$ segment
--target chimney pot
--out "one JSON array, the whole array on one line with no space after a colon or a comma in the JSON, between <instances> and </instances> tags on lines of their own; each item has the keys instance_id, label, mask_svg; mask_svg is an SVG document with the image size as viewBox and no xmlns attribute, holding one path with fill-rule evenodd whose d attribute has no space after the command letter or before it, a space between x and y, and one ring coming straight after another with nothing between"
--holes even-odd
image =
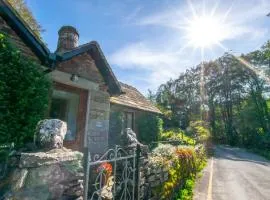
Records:
<instances>
[{"instance_id":1,"label":"chimney pot","mask_svg":"<svg viewBox=\"0 0 270 200\"><path fill-rule=\"evenodd\" d=\"M64 52L69 51L77 47L78 45L79 36L78 32L75 27L69 26L62 26L58 32L58 37L59 35L57 49L56 51L59 52Z\"/></svg>"}]
</instances>

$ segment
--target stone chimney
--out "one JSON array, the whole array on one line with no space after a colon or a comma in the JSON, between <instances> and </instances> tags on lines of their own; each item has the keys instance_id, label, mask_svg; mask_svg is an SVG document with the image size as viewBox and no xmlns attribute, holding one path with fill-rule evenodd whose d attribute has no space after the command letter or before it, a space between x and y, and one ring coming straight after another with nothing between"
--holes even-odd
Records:
<instances>
[{"instance_id":1,"label":"stone chimney","mask_svg":"<svg viewBox=\"0 0 270 200\"><path fill-rule=\"evenodd\" d=\"M58 43L56 52L65 52L73 49L77 47L78 45L79 36L78 32L75 27L69 26L62 26L58 32L59 37L58 39Z\"/></svg>"}]
</instances>

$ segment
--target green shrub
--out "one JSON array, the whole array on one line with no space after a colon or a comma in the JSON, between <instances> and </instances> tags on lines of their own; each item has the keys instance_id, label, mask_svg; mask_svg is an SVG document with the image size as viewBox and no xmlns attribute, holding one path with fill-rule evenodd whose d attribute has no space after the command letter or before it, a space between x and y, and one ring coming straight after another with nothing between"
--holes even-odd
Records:
<instances>
[{"instance_id":1,"label":"green shrub","mask_svg":"<svg viewBox=\"0 0 270 200\"><path fill-rule=\"evenodd\" d=\"M161 144L153 150L151 155L149 159L149 163L151 168L159 166L162 166L168 169L169 177L167 181L163 185L159 186L155 189L156 195L161 197L161 199L170 199L174 198L185 199L192 199L192 191L194 183L191 181L195 179L196 173L200 171L204 167L206 163L206 155L203 146L198 146L194 147L190 146L174 146L166 144L166 145ZM180 191L175 194L175 192L177 189Z\"/></svg>"},{"instance_id":2,"label":"green shrub","mask_svg":"<svg viewBox=\"0 0 270 200\"><path fill-rule=\"evenodd\" d=\"M180 190L179 191L176 197L176 200L192 200L193 194L193 189L195 185L195 179L196 178L192 177L188 179L187 179L182 189Z\"/></svg>"},{"instance_id":3,"label":"green shrub","mask_svg":"<svg viewBox=\"0 0 270 200\"><path fill-rule=\"evenodd\" d=\"M154 150L153 148L152 155L163 157L172 158L175 154L175 147L169 144L159 144Z\"/></svg>"},{"instance_id":4,"label":"green shrub","mask_svg":"<svg viewBox=\"0 0 270 200\"><path fill-rule=\"evenodd\" d=\"M160 140L163 141L177 141L182 144L191 145L195 145L195 143L196 141L190 137L186 135L186 133L182 130L178 128L173 128L175 129L169 129L165 131L162 132L160 136Z\"/></svg>"},{"instance_id":5,"label":"green shrub","mask_svg":"<svg viewBox=\"0 0 270 200\"><path fill-rule=\"evenodd\" d=\"M163 123L162 119L157 116L153 114L147 114L149 113L145 114L144 114L137 119L138 128L139 136L138 134L139 141L145 144L149 144L152 142L157 141L159 136L161 133L163 129Z\"/></svg>"},{"instance_id":6,"label":"green shrub","mask_svg":"<svg viewBox=\"0 0 270 200\"><path fill-rule=\"evenodd\" d=\"M15 148L20 146L27 142L32 141L36 124L39 120L43 119L45 114L48 109L48 96L51 86L51 81L44 75L40 65L23 56L19 51L10 44L6 36L0 33L0 64L1 68L0 75L0 144L15 142Z\"/></svg>"},{"instance_id":7,"label":"green shrub","mask_svg":"<svg viewBox=\"0 0 270 200\"><path fill-rule=\"evenodd\" d=\"M207 141L209 139L210 135L210 131L206 122L202 121L192 121L187 129L188 134L197 140L196 141L200 142L198 143L203 143Z\"/></svg>"}]
</instances>

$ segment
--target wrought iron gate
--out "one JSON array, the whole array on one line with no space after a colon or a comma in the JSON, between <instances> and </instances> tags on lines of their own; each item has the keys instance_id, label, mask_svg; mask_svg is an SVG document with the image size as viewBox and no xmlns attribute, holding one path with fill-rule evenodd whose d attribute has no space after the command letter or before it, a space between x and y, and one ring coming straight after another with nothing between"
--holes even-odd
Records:
<instances>
[{"instance_id":1,"label":"wrought iron gate","mask_svg":"<svg viewBox=\"0 0 270 200\"><path fill-rule=\"evenodd\" d=\"M119 146L115 146L115 148L107 150L102 156L96 155L92 155L88 152L88 160L86 164L85 185L85 190L84 199L95 200L113 199L114 200L135 200L138 193L138 187L136 187L138 179L138 172L137 168L139 155L138 151L134 150L127 151Z\"/></svg>"}]
</instances>

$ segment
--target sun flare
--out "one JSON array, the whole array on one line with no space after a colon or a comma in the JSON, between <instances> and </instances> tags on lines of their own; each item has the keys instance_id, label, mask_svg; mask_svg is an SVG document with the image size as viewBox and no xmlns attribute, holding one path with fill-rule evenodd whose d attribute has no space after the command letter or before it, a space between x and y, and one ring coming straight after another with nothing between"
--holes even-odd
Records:
<instances>
[{"instance_id":1,"label":"sun flare","mask_svg":"<svg viewBox=\"0 0 270 200\"><path fill-rule=\"evenodd\" d=\"M202 48L209 47L219 44L223 39L226 32L224 29L224 27L217 17L216 19L214 16L196 16L188 22L186 30L187 30L187 37L191 45L197 48L198 47Z\"/></svg>"}]
</instances>

